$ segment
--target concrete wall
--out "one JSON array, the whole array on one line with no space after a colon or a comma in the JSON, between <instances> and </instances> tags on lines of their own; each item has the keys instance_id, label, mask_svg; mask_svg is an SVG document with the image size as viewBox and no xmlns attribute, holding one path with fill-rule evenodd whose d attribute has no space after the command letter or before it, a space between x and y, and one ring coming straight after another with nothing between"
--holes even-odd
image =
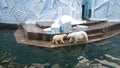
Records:
<instances>
[{"instance_id":1,"label":"concrete wall","mask_svg":"<svg viewBox=\"0 0 120 68\"><path fill-rule=\"evenodd\" d=\"M91 15L92 13L91 18L93 20L102 20L115 21L120 21L120 0L93 0L89 1L91 2L91 8L92 12Z\"/></svg>"},{"instance_id":2,"label":"concrete wall","mask_svg":"<svg viewBox=\"0 0 120 68\"><path fill-rule=\"evenodd\" d=\"M81 20L82 8L81 9L82 0L0 0L0 22L3 23L12 23L10 24L18 23L16 24L28 22L33 23L37 21L51 20L53 21L60 17L60 16L64 15L68 15L72 17L77 20Z\"/></svg>"},{"instance_id":3,"label":"concrete wall","mask_svg":"<svg viewBox=\"0 0 120 68\"><path fill-rule=\"evenodd\" d=\"M28 22L29 23L33 23L37 21L45 21L49 20L53 21L57 19L61 16L64 15L68 15L72 17L77 20L81 20L82 12L82 7L80 6L85 5L86 5L84 13L85 16L89 16L90 15L89 12L90 12L89 10L91 9L91 15L90 19L95 20L101 20L116 21L120 21L120 0L0 0L0 23L5 23L16 24Z\"/></svg>"}]
</instances>

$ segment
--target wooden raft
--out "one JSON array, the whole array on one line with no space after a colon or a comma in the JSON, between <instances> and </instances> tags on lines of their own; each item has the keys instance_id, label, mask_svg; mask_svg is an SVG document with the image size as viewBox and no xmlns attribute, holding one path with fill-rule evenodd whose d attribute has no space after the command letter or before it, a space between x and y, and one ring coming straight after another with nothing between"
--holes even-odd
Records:
<instances>
[{"instance_id":1,"label":"wooden raft","mask_svg":"<svg viewBox=\"0 0 120 68\"><path fill-rule=\"evenodd\" d=\"M88 24L83 24L88 26L88 29L86 31L88 35L89 41L87 42L78 43L74 44L69 43L68 40L67 41L66 39L64 44L60 44L56 45L57 44L52 44L51 42L53 35L54 35L56 34L47 33L42 30L44 29L37 26L39 26L38 23L36 27L36 25L32 25L28 24L27 25L23 25L23 28L21 29L18 28L14 33L14 35L16 39L17 43L25 44L35 46L37 46L51 48L59 47L68 46L83 44L85 44L99 41L110 38L116 35L120 34L120 23L118 22L110 22L108 23L104 21L94 22L94 21L92 22L88 22ZM78 30L74 30L73 28L73 32L76 31ZM68 34L67 32L66 34Z\"/></svg>"}]
</instances>

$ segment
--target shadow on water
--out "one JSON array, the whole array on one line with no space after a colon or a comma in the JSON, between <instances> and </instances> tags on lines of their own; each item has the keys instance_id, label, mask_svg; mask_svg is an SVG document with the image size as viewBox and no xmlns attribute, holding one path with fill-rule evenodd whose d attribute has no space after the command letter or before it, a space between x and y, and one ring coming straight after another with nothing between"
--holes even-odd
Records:
<instances>
[{"instance_id":1,"label":"shadow on water","mask_svg":"<svg viewBox=\"0 0 120 68\"><path fill-rule=\"evenodd\" d=\"M110 68L119 67L120 61L120 45L119 47L120 41L120 35L113 37L115 38L111 38L108 40L106 40L99 42L89 44L65 47L57 48L53 49L38 47L28 46L20 44L17 44L13 35L14 31L15 30L0 30L0 55L5 55L5 58L1 60L0 58L0 66L2 66L6 68L10 68L11 65L11 68L99 68ZM8 64L3 64L3 60L7 60L7 58L10 58L8 62ZM3 56L0 56L1 57Z\"/></svg>"}]
</instances>

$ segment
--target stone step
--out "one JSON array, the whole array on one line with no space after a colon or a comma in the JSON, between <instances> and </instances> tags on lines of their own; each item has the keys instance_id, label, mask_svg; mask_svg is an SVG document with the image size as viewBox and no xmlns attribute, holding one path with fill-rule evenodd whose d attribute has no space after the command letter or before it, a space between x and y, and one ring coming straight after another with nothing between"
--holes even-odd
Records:
<instances>
[{"instance_id":1,"label":"stone step","mask_svg":"<svg viewBox=\"0 0 120 68\"><path fill-rule=\"evenodd\" d=\"M94 21L90 20L92 21L87 21L89 22L82 24L85 25L89 26L99 24L108 22L105 20L98 21Z\"/></svg>"},{"instance_id":2,"label":"stone step","mask_svg":"<svg viewBox=\"0 0 120 68\"><path fill-rule=\"evenodd\" d=\"M43 22L44 24L42 24L47 26L44 27L39 27L35 25L37 24L33 25L34 24L30 25L32 24L27 24L23 25L24 33L26 38L28 39L35 40L50 41L52 40L53 35L56 35L50 32L51 33L48 33L44 31L43 32L43 28L47 28L48 26L50 23L48 23L48 25L46 25L45 22ZM113 31L118 28L120 28L120 23L100 23L102 24L97 25L99 24L89 26L88 28L89 29L85 31L87 32L89 39L91 39L100 38L104 36L104 35L108 35L107 31L111 31L112 30ZM67 32L64 33L68 34L70 32L65 33ZM114 30L111 29L114 27ZM59 34L63 34L61 33L56 33ZM77 31L72 31L75 32ZM52 25L52 22L51 23Z\"/></svg>"},{"instance_id":3,"label":"stone step","mask_svg":"<svg viewBox=\"0 0 120 68\"><path fill-rule=\"evenodd\" d=\"M88 35L100 33L103 33L103 29L91 29L93 30L88 30L86 31ZM89 27L88 29L90 29Z\"/></svg>"},{"instance_id":4,"label":"stone step","mask_svg":"<svg viewBox=\"0 0 120 68\"><path fill-rule=\"evenodd\" d=\"M41 28L44 29L42 28L46 28L51 27L49 26L55 22L53 21L38 21L40 22L36 22L37 27ZM99 24L108 22L106 20L102 20L100 21L89 21L86 23L80 25L84 25L89 26ZM75 26L74 24L73 26Z\"/></svg>"},{"instance_id":5,"label":"stone step","mask_svg":"<svg viewBox=\"0 0 120 68\"><path fill-rule=\"evenodd\" d=\"M93 39L103 37L104 33L95 33L93 34L88 34L88 38L91 39Z\"/></svg>"},{"instance_id":6,"label":"stone step","mask_svg":"<svg viewBox=\"0 0 120 68\"><path fill-rule=\"evenodd\" d=\"M50 27L50 25L54 23L53 21L38 21L40 22L36 22L36 26L42 29Z\"/></svg>"},{"instance_id":7,"label":"stone step","mask_svg":"<svg viewBox=\"0 0 120 68\"><path fill-rule=\"evenodd\" d=\"M52 34L48 34L44 32L42 32L44 31L35 25L27 24L28 25L23 25L23 29L25 38L27 39L34 40L38 40L47 41L51 40Z\"/></svg>"},{"instance_id":8,"label":"stone step","mask_svg":"<svg viewBox=\"0 0 120 68\"><path fill-rule=\"evenodd\" d=\"M120 28L120 23L114 23L110 22L112 23L108 23L108 27L107 25L104 29L103 27L103 32L107 32L106 33L110 31L116 30Z\"/></svg>"}]
</instances>

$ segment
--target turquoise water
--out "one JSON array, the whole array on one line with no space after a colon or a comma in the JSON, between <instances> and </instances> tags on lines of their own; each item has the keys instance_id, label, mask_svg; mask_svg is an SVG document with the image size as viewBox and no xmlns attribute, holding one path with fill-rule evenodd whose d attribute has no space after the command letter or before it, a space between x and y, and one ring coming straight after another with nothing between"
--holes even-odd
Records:
<instances>
[{"instance_id":1,"label":"turquoise water","mask_svg":"<svg viewBox=\"0 0 120 68\"><path fill-rule=\"evenodd\" d=\"M0 68L120 68L120 35L118 35L114 37L107 40L102 41L94 43L83 45L68 47L64 47L52 49L39 47L28 46L28 45L17 44L13 34L14 32L14 30L0 30Z\"/></svg>"}]
</instances>

